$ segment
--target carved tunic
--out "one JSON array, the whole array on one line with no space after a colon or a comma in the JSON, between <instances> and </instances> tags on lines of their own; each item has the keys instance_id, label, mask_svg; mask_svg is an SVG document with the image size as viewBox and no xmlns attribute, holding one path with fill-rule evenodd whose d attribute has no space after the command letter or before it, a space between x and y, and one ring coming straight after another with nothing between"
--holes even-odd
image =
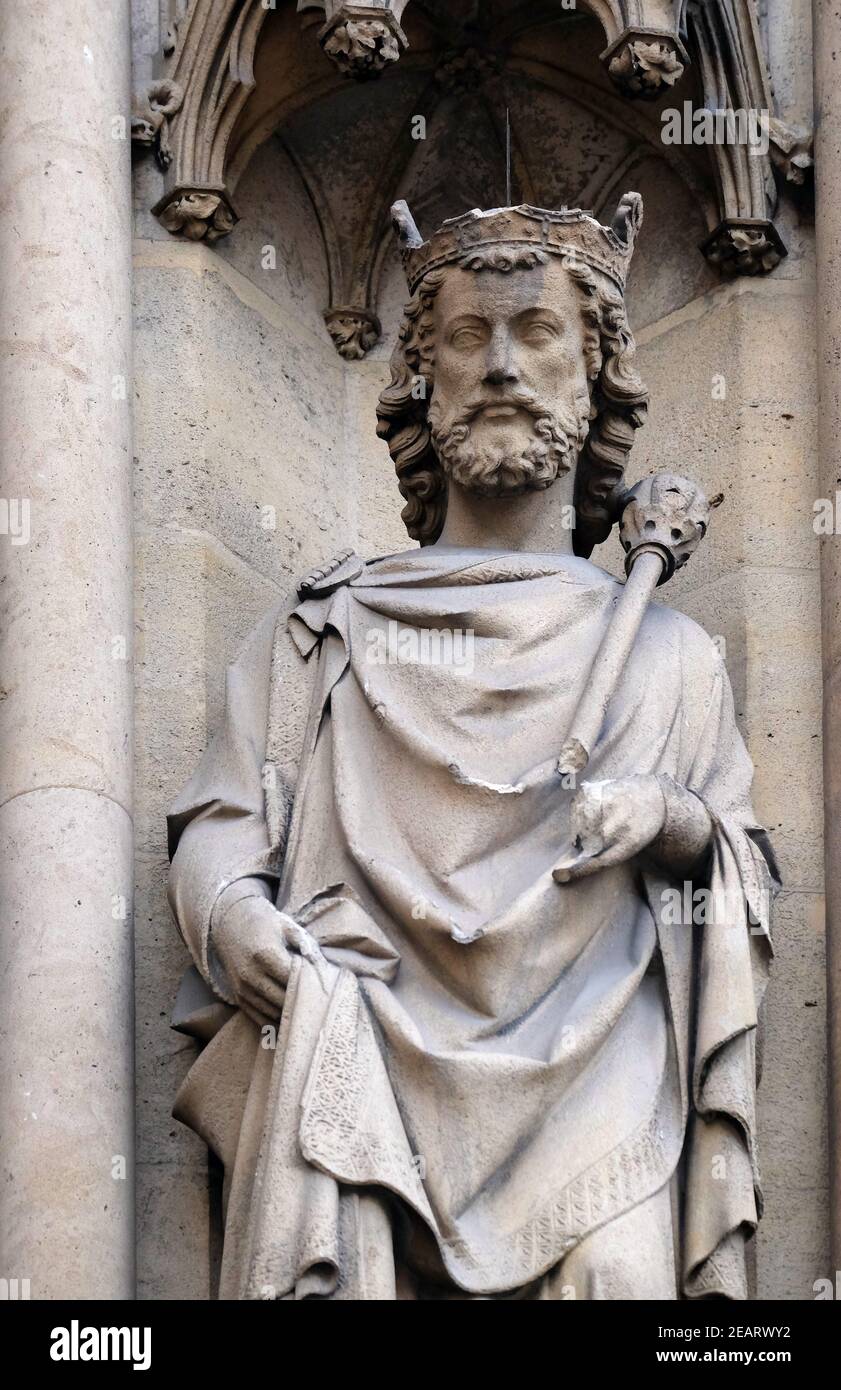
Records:
<instances>
[{"instance_id":1,"label":"carved tunic","mask_svg":"<svg viewBox=\"0 0 841 1390\"><path fill-rule=\"evenodd\" d=\"M716 825L703 926L675 923L673 885L653 861L641 859L562 887L553 881L573 793L554 770L557 756L620 586L589 562L563 557L435 549L348 567L344 582L320 575L291 615L265 623L229 674L227 721L173 812L172 905L197 965L220 999L233 1000L212 947L212 905L229 882L256 874L272 878L277 904L303 927L276 1049L262 1047L258 1027L231 1008L182 1089L175 1112L202 1134L225 1162L227 1210L223 1297L396 1297L395 1260L441 1295L554 1297L559 1286L583 1295L572 1262L592 1250L583 1296L645 1297L644 1261L670 1262L668 1242L646 1254L633 1234L637 1272L602 1266L624 1258L620 1230L637 1214L662 1227L662 1194L676 1194L667 1216L684 1293L745 1297L743 1240L757 1220L753 1036L768 954L766 895L769 877L749 799L751 767L735 725L727 677L712 641L688 618L652 604L587 771L591 782L647 772L665 773L703 799ZM595 1245L596 1233L616 1231L613 1256ZM673 1272L662 1268L658 1290L675 1286ZM714 1179L714 1156L725 1162L726 1180Z\"/></svg>"}]
</instances>

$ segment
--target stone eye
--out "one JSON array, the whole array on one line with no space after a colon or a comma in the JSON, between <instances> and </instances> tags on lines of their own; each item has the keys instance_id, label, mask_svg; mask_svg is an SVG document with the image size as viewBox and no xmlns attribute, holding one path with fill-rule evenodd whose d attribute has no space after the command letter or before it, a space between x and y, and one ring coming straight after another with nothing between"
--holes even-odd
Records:
<instances>
[{"instance_id":1,"label":"stone eye","mask_svg":"<svg viewBox=\"0 0 841 1390\"><path fill-rule=\"evenodd\" d=\"M483 339L479 330L471 327L462 327L455 330L451 336L450 340L453 346L460 348L470 349L480 345Z\"/></svg>"},{"instance_id":2,"label":"stone eye","mask_svg":"<svg viewBox=\"0 0 841 1390\"><path fill-rule=\"evenodd\" d=\"M543 344L553 339L556 335L556 330L549 323L538 322L528 325L523 331L523 336L526 341L538 345Z\"/></svg>"}]
</instances>

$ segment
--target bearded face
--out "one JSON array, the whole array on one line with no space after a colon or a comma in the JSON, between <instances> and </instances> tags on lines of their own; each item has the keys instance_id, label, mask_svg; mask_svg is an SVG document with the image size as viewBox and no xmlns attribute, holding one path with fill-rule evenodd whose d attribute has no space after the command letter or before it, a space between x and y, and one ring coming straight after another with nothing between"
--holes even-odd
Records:
<instances>
[{"instance_id":1,"label":"bearded face","mask_svg":"<svg viewBox=\"0 0 841 1390\"><path fill-rule=\"evenodd\" d=\"M548 257L545 264L510 271L450 269L435 302L435 383L427 417L435 450L448 478L466 490L484 496L504 497L547 488L575 464L588 432L591 410L584 346L585 331L576 287L558 258Z\"/></svg>"},{"instance_id":2,"label":"bearded face","mask_svg":"<svg viewBox=\"0 0 841 1390\"><path fill-rule=\"evenodd\" d=\"M435 450L448 477L467 490L483 496L513 496L527 491L546 489L562 474L574 468L589 427L590 397L582 401L576 418L574 402L568 408L539 401L530 391L512 390L505 395L475 400L454 419L446 415L440 401L431 402L428 418Z\"/></svg>"}]
</instances>

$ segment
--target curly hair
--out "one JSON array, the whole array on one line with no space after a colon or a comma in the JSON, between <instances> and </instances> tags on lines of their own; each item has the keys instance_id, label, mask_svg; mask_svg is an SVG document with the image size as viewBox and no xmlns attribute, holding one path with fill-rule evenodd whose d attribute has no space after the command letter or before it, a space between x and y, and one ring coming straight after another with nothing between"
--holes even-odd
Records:
<instances>
[{"instance_id":1,"label":"curly hair","mask_svg":"<svg viewBox=\"0 0 841 1390\"><path fill-rule=\"evenodd\" d=\"M591 397L591 424L576 471L574 553L585 557L610 534L624 486L624 471L637 429L644 423L649 395L634 366L635 344L629 327L623 297L611 280L572 255L562 260L579 291L585 332L584 352ZM391 383L382 391L377 405L378 436L387 441L405 504L401 515L410 536L424 545L432 544L441 534L447 510L447 478L433 446L427 413L434 382L435 356L434 303L447 271L447 266L433 269L424 277L406 308L391 362ZM512 252L466 256L458 265L476 272L491 268L506 272L545 258L541 252Z\"/></svg>"}]
</instances>

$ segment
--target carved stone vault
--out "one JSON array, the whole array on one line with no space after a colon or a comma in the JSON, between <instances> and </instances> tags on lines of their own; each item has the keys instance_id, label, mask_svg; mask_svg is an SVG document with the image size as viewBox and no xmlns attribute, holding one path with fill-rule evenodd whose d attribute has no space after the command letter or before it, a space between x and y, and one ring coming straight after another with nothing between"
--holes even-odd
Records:
<instances>
[{"instance_id":1,"label":"carved stone vault","mask_svg":"<svg viewBox=\"0 0 841 1390\"><path fill-rule=\"evenodd\" d=\"M769 273L787 252L776 222L780 184L801 184L811 163L811 134L789 128L777 118L752 0L430 0L370 0L361 4L324 0L175 0L156 78L143 95L132 124L135 144L153 150L164 188L152 211L172 235L213 243L236 227L236 187L256 148L276 134L301 175L322 228L331 286L324 320L342 357L360 359L378 339L377 292L390 205L410 183L424 221L502 202L508 194L505 164L506 111L510 112L512 200L596 207L600 194L631 173L644 152L665 162L689 190L707 225L700 250L722 275ZM662 115L665 110L689 111L762 113L770 139L758 147L740 139L705 144L664 144ZM592 137L602 148L559 188L556 175L572 138L587 141L565 119L572 108L598 118L618 139ZM554 116L546 113L546 93L555 96Z\"/></svg>"}]
</instances>

